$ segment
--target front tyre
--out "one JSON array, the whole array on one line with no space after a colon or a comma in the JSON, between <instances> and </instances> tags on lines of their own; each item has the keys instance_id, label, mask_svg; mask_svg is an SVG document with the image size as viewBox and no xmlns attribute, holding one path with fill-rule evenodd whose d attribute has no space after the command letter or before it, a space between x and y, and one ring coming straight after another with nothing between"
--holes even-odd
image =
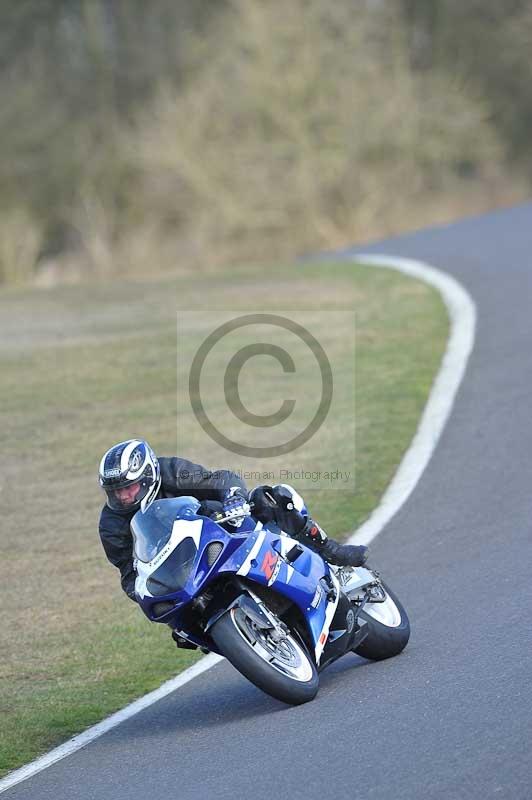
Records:
<instances>
[{"instance_id":1,"label":"front tyre","mask_svg":"<svg viewBox=\"0 0 532 800\"><path fill-rule=\"evenodd\" d=\"M387 597L383 603L367 603L358 616L368 622L368 633L366 639L354 650L358 655L371 660L382 660L397 655L405 648L410 636L410 625L405 609L395 595L385 584L381 584Z\"/></svg>"},{"instance_id":2,"label":"front tyre","mask_svg":"<svg viewBox=\"0 0 532 800\"><path fill-rule=\"evenodd\" d=\"M303 645L290 631L278 641L273 631L259 627L246 613L244 609L237 606L232 608L219 619L212 627L210 633L219 650L233 665L240 672L259 688L268 694L286 703L296 705L311 701L318 691L319 681L316 666Z\"/></svg>"}]
</instances>

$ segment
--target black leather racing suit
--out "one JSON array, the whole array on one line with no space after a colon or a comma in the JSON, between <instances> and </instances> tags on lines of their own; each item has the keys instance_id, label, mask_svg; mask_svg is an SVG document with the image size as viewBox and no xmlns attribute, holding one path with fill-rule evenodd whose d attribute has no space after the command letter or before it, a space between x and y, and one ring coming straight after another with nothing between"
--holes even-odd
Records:
<instances>
[{"instance_id":1,"label":"black leather racing suit","mask_svg":"<svg viewBox=\"0 0 532 800\"><path fill-rule=\"evenodd\" d=\"M160 457L159 461L161 472L161 488L157 497L173 497L192 495L200 501L207 500L223 501L225 495L232 486L241 487L247 495L246 485L236 474L228 470L212 471L180 457ZM128 511L115 511L105 505L102 510L99 523L99 533L108 560L120 570L122 588L131 599L135 601L134 593L136 574L133 564L133 545L130 524L136 510Z\"/></svg>"}]
</instances>

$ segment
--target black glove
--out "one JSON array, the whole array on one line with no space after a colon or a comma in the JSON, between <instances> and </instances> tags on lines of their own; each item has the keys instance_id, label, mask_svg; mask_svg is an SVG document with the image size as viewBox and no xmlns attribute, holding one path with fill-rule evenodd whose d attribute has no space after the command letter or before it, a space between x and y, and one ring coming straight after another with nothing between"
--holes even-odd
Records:
<instances>
[{"instance_id":1,"label":"black glove","mask_svg":"<svg viewBox=\"0 0 532 800\"><path fill-rule=\"evenodd\" d=\"M249 501L252 507L253 516L258 520L263 523L274 521L276 516L277 504L274 494L274 488L268 485L259 485L250 492Z\"/></svg>"},{"instance_id":2,"label":"black glove","mask_svg":"<svg viewBox=\"0 0 532 800\"><path fill-rule=\"evenodd\" d=\"M223 501L223 513L226 518L231 517L227 520L230 525L236 527L240 527L245 517L249 515L250 509L247 495L241 487L231 487L226 494Z\"/></svg>"},{"instance_id":3,"label":"black glove","mask_svg":"<svg viewBox=\"0 0 532 800\"><path fill-rule=\"evenodd\" d=\"M286 487L262 485L255 488L250 494L249 500L253 508L253 516L264 524L274 522L289 536L298 536L306 525L307 519L301 512L294 508L292 495Z\"/></svg>"}]
</instances>

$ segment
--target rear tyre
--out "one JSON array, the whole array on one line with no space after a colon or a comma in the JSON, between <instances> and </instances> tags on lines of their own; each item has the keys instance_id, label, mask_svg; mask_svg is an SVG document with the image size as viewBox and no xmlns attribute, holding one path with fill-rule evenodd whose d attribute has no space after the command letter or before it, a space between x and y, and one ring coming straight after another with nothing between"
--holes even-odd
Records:
<instances>
[{"instance_id":1,"label":"rear tyre","mask_svg":"<svg viewBox=\"0 0 532 800\"><path fill-rule=\"evenodd\" d=\"M410 635L410 624L405 610L395 594L385 584L381 584L386 592L386 600L382 603L367 603L358 617L368 622L368 635L355 651L358 655L371 660L382 660L399 654L407 645Z\"/></svg>"},{"instance_id":2,"label":"rear tyre","mask_svg":"<svg viewBox=\"0 0 532 800\"><path fill-rule=\"evenodd\" d=\"M210 630L210 634L220 651L233 665L240 672L259 688L268 694L288 704L296 705L311 701L315 696L319 687L319 680L317 670L313 660L302 643L290 632L280 641L275 641L270 631L258 627L242 608L237 606L232 608L219 619Z\"/></svg>"}]
</instances>

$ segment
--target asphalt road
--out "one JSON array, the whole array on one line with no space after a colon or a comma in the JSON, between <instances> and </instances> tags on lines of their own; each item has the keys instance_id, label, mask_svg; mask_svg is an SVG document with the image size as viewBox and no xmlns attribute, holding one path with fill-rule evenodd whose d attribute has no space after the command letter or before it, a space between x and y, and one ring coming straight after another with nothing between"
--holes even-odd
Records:
<instances>
[{"instance_id":1,"label":"asphalt road","mask_svg":"<svg viewBox=\"0 0 532 800\"><path fill-rule=\"evenodd\" d=\"M263 695L224 662L78 752L6 792L1 800L161 800L267 798L383 798L387 800L447 798L507 798L529 800L532 796L532 542L532 204L379 243L369 250L421 259L456 276L478 304L477 341L452 414L432 460L413 495L372 546L372 559L408 608L414 633L403 655L384 663L370 663L349 655L321 675L321 690L314 702L293 709Z\"/></svg>"}]
</instances>

